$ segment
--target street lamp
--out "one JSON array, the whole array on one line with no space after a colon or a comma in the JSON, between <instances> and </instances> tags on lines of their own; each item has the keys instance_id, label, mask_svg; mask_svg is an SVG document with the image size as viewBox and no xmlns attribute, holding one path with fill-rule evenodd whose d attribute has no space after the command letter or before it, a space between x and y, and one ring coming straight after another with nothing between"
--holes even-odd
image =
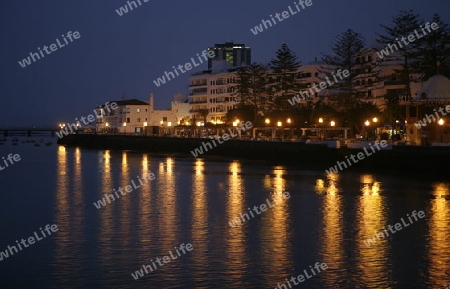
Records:
<instances>
[{"instance_id":1,"label":"street lamp","mask_svg":"<svg viewBox=\"0 0 450 289\"><path fill-rule=\"evenodd\" d=\"M332 120L330 123L330 126L333 127L334 127L336 123L334 123L336 122Z\"/></svg>"},{"instance_id":2,"label":"street lamp","mask_svg":"<svg viewBox=\"0 0 450 289\"><path fill-rule=\"evenodd\" d=\"M364 124L367 126L371 125L370 124L369 120L366 120Z\"/></svg>"},{"instance_id":3,"label":"street lamp","mask_svg":"<svg viewBox=\"0 0 450 289\"><path fill-rule=\"evenodd\" d=\"M271 119L267 118L266 117L265 122L267 125L270 124L270 120Z\"/></svg>"},{"instance_id":4,"label":"street lamp","mask_svg":"<svg viewBox=\"0 0 450 289\"><path fill-rule=\"evenodd\" d=\"M323 118L319 118L319 123L323 123Z\"/></svg>"},{"instance_id":5,"label":"street lamp","mask_svg":"<svg viewBox=\"0 0 450 289\"><path fill-rule=\"evenodd\" d=\"M288 125L289 124L291 124L291 119L289 117L287 120Z\"/></svg>"},{"instance_id":6,"label":"street lamp","mask_svg":"<svg viewBox=\"0 0 450 289\"><path fill-rule=\"evenodd\" d=\"M375 117L371 120L375 123L379 121L378 120L377 117Z\"/></svg>"},{"instance_id":7,"label":"street lamp","mask_svg":"<svg viewBox=\"0 0 450 289\"><path fill-rule=\"evenodd\" d=\"M441 117L438 122L438 123L441 127L441 144L443 141L443 127L442 127L444 123L444 121Z\"/></svg>"},{"instance_id":8,"label":"street lamp","mask_svg":"<svg viewBox=\"0 0 450 289\"><path fill-rule=\"evenodd\" d=\"M277 126L281 127L282 126L282 122L280 121L278 121L277 124Z\"/></svg>"}]
</instances>

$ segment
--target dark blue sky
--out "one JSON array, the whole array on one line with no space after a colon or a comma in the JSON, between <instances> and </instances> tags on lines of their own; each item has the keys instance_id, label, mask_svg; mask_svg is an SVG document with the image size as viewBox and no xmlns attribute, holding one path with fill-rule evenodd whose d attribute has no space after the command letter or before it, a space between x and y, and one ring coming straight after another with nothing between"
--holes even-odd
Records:
<instances>
[{"instance_id":1,"label":"dark blue sky","mask_svg":"<svg viewBox=\"0 0 450 289\"><path fill-rule=\"evenodd\" d=\"M147 99L148 93L155 92L155 104L158 109L164 109L168 107L174 93L187 93L188 74L183 74L158 88L152 81L174 66L185 63L208 46L229 41L246 44L252 48L253 61L265 62L272 58L282 43L287 43L304 64L329 51L330 43L336 35L350 28L365 35L367 46L376 38L376 32L381 32L379 23L389 24L392 17L402 9L414 9L426 20L430 20L433 13L438 12L446 22L450 22L450 1L389 0L365 1L357 0L325 1L313 0L312 6L255 36L249 30L271 15L286 10L289 5L293 6L294 0L270 1L243 0L209 1L204 0L184 1L150 0L120 17L114 10L127 4L125 0L92 1L22 0L21 1L0 1L0 27L2 44L0 50L0 126L15 125L46 125L61 122L73 122L75 117L88 116L94 107L112 99L132 98ZM77 31L81 34L80 38L23 68L17 63L33 52L38 52L38 47L49 46L69 31ZM205 65L190 71L206 69Z\"/></svg>"}]
</instances>

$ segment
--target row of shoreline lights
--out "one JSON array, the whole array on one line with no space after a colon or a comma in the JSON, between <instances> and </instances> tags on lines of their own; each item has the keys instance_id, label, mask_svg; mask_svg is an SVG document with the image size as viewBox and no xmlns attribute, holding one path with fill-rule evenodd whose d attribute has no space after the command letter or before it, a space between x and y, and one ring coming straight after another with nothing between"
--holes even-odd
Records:
<instances>
[{"instance_id":1,"label":"row of shoreline lights","mask_svg":"<svg viewBox=\"0 0 450 289\"><path fill-rule=\"evenodd\" d=\"M265 122L268 126L270 124L270 120L271 119L267 118L266 117ZM293 123L292 122L290 118L289 118L285 121L289 124ZM277 124L278 127L281 127L282 126L282 122L280 121L278 121Z\"/></svg>"},{"instance_id":2,"label":"row of shoreline lights","mask_svg":"<svg viewBox=\"0 0 450 289\"><path fill-rule=\"evenodd\" d=\"M330 121L330 126L333 127L336 125L336 122L333 120ZM323 118L319 118L319 123L323 123L324 122Z\"/></svg>"}]
</instances>

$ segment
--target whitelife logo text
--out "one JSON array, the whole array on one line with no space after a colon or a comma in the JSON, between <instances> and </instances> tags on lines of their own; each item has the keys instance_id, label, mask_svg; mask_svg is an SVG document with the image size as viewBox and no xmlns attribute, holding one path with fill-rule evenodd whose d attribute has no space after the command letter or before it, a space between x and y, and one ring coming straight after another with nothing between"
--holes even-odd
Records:
<instances>
[{"instance_id":1,"label":"whitelife logo text","mask_svg":"<svg viewBox=\"0 0 450 289\"><path fill-rule=\"evenodd\" d=\"M33 60L33 63L40 59L41 57L44 58L45 56L50 54L58 49L58 47L61 48L69 44L69 43L66 38L67 37L70 41L70 43L77 39L81 37L80 33L76 30L72 35L72 31L68 31L66 37L63 34L62 36L65 44L61 44L60 40L56 38L56 43L59 45L53 44L52 44L48 46L43 45L43 52L39 46L38 48L38 52L32 53L34 52L30 52L30 56L29 56L21 61L18 62L21 67L24 68L28 65L28 66L32 64L31 60ZM46 54L43 53L44 50Z\"/></svg>"}]
</instances>

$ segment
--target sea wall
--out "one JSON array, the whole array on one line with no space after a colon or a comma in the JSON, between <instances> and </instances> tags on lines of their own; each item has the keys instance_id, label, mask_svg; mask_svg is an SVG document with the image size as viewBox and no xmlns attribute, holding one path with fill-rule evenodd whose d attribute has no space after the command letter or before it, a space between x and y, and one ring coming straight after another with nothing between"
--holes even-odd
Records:
<instances>
[{"instance_id":1,"label":"sea wall","mask_svg":"<svg viewBox=\"0 0 450 289\"><path fill-rule=\"evenodd\" d=\"M280 142L237 140L229 140L220 144L215 140L216 147L211 139L187 138L153 137L122 135L80 134L70 134L58 140L59 144L71 147L79 147L88 149L133 150L164 154L174 154L183 157L195 158L190 152L198 148L203 148L203 154L199 154L198 157L231 158L264 161L281 164L294 164L300 168L304 168L324 170L336 166L338 161L347 163L347 169L369 169L373 171L396 173L438 174L447 176L446 170L450 162L450 147L395 146L390 150L365 149L366 151L360 149L334 148L329 148L323 145L308 145L297 142ZM356 156L360 152L364 153L364 159L353 162L349 160L352 155ZM212 148L204 143L210 143ZM209 150L204 152L206 146ZM342 162L340 167L344 168Z\"/></svg>"}]
</instances>

